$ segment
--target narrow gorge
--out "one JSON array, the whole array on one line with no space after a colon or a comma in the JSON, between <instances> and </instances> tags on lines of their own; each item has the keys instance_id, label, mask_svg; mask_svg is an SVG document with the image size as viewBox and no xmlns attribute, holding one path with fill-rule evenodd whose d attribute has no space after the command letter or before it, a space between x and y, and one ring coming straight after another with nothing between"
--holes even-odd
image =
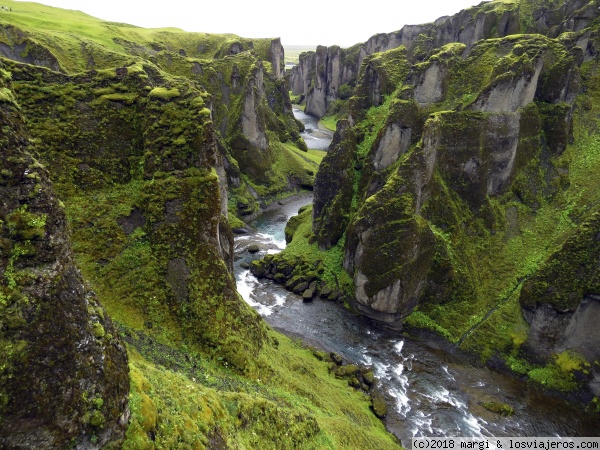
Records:
<instances>
[{"instance_id":1,"label":"narrow gorge","mask_svg":"<svg viewBox=\"0 0 600 450\"><path fill-rule=\"evenodd\" d=\"M5 0L0 17L0 428L1 449L230 449L390 449L408 447L412 436L596 436L600 427L600 194L597 174L600 167L600 2L596 0L492 0L426 24L410 25L348 48L320 46L301 54L296 65L286 72L284 45L279 38L259 39L165 28L148 29L34 3ZM322 125L336 123L335 133Z\"/></svg>"}]
</instances>

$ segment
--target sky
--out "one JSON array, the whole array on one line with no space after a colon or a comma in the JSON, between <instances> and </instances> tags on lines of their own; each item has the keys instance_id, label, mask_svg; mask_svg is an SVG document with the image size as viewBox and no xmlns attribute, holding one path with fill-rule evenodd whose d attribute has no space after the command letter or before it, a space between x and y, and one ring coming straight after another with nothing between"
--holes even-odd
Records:
<instances>
[{"instance_id":1,"label":"sky","mask_svg":"<svg viewBox=\"0 0 600 450\"><path fill-rule=\"evenodd\" d=\"M176 27L188 31L215 33L230 33L249 38L281 37L283 45L338 45L346 47L365 41L374 34L396 31L406 24L418 24L431 22L442 16L454 14L465 8L478 4L481 0L363 0L359 2L355 0L300 0L296 1L268 0L199 0L195 1L177 0L42 0L37 3L68 9L79 10L101 19L127 23L147 28Z\"/></svg>"}]
</instances>

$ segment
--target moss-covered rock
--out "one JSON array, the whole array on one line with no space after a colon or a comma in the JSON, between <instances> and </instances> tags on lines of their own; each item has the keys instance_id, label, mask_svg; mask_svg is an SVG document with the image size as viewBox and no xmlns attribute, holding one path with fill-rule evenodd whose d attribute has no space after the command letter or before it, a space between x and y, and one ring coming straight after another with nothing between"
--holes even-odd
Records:
<instances>
[{"instance_id":1,"label":"moss-covered rock","mask_svg":"<svg viewBox=\"0 0 600 450\"><path fill-rule=\"evenodd\" d=\"M332 143L328 152L321 165L315 181L315 190L313 212L313 231L316 236L320 247L326 249L335 245L343 235L347 222L352 200L354 185L354 164L356 148L356 137L348 122L340 120Z\"/></svg>"},{"instance_id":2,"label":"moss-covered rock","mask_svg":"<svg viewBox=\"0 0 600 450\"><path fill-rule=\"evenodd\" d=\"M594 251L587 231L596 212L596 182L590 181L597 155L597 125L592 119L599 97L594 83L598 76L596 53L590 48L597 42L596 25L561 35L517 34L520 28L536 29L531 17L542 18L550 9L572 16L582 13L584 28L598 15L581 2L556 3L545 9L541 2L489 2L432 24L402 29L402 41L391 42L389 35L378 35L371 40L372 49L396 50L366 57L349 105L355 151L334 168L343 181L354 171L352 198L328 231L344 242L343 268L352 278L354 303L359 312L395 328L405 319L411 326L430 328L466 350L478 353L483 360L501 361L543 384L561 390L593 387L598 375L592 370L586 375L557 368L556 357L567 350L581 354L589 365L598 357L590 347L598 338L586 325L596 313L594 277L585 270L595 264L583 261L579 247ZM318 239L337 196L339 180L327 164L316 177L331 180L315 186L314 237L306 235L307 242ZM313 252L296 232L287 252L294 253L301 245ZM337 254L335 240L322 247L321 259ZM571 30L575 24L555 15L548 21ZM461 33L446 43L460 16ZM384 63L394 55L400 59L393 69ZM473 40L474 35L499 38ZM391 81L382 92L382 80ZM337 223L349 224L338 231Z\"/></svg>"},{"instance_id":3,"label":"moss-covered rock","mask_svg":"<svg viewBox=\"0 0 600 450\"><path fill-rule=\"evenodd\" d=\"M70 241L70 232L63 207L50 182L48 170L32 157L28 134L17 102L3 102L0 106L0 121L2 126L0 171L13 174L0 185L0 240L2 247L0 254L0 352L3 356L0 370L0 446L7 448L61 448L75 444L95 449L107 445L118 446L123 441L129 414L128 403L129 384L126 352L111 321L95 294L85 283L74 261ZM3 67L0 71L1 89L11 90L9 74Z\"/></svg>"},{"instance_id":4,"label":"moss-covered rock","mask_svg":"<svg viewBox=\"0 0 600 450\"><path fill-rule=\"evenodd\" d=\"M484 402L480 405L487 410L494 413L505 416L512 416L514 413L514 409L509 405L505 403L493 402Z\"/></svg>"}]
</instances>

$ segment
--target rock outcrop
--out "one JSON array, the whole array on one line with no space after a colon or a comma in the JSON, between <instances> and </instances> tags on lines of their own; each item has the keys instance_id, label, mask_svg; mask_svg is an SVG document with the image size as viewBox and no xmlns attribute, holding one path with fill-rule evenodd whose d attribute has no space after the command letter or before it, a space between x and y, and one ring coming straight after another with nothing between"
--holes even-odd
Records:
<instances>
[{"instance_id":1,"label":"rock outcrop","mask_svg":"<svg viewBox=\"0 0 600 450\"><path fill-rule=\"evenodd\" d=\"M283 79L285 70L285 55L284 48L279 37L271 41L267 54L268 61L271 63L273 70L273 75L279 80Z\"/></svg>"},{"instance_id":2,"label":"rock outcrop","mask_svg":"<svg viewBox=\"0 0 600 450\"><path fill-rule=\"evenodd\" d=\"M62 448L69 446L90 449L119 446L124 438L129 416L128 400L129 386L127 356L116 329L96 296L85 283L73 260L69 228L62 203L57 197L45 168L31 156L29 149L29 135L9 83L10 75L3 67L0 71L2 90L0 102L0 120L2 127L0 178L0 349L2 356L0 371L0 446L7 449Z\"/></svg>"},{"instance_id":3,"label":"rock outcrop","mask_svg":"<svg viewBox=\"0 0 600 450\"><path fill-rule=\"evenodd\" d=\"M541 7L536 3L525 1L511 3L484 2L450 17L443 17L432 23L421 25L408 25L393 33L373 35L366 43L357 44L349 49L318 47L316 52L309 52L301 55L299 64L292 69L291 85L294 95L303 94L306 102L306 112L319 118L325 115L330 105L338 98L339 87L343 84L356 85L362 69L366 71L367 67L361 69L363 62L371 55L403 47L406 51L410 62L415 63L426 60L432 53L448 44L462 43L465 54L469 53L475 43L483 39L501 38L523 32L543 34L556 39L561 33L583 31L600 14L593 1L573 0L566 2L556 9ZM442 78L439 72L444 69L434 62L424 74L417 94L418 102L435 102L441 94L439 82ZM595 49L587 37L582 36L580 46L586 47L591 45L587 52L595 53ZM423 98L425 91L429 96Z\"/></svg>"},{"instance_id":4,"label":"rock outcrop","mask_svg":"<svg viewBox=\"0 0 600 450\"><path fill-rule=\"evenodd\" d=\"M570 31L557 38L531 34L512 34L523 28L537 30L529 15L538 8L526 1L504 8L505 3L491 2L472 9L460 34L453 33L454 18L440 19L412 43L399 40L415 30L406 27L397 40L381 35L371 41L371 49L397 48L366 56L348 105L348 121L340 121L341 127L316 179L312 237L323 251L344 244L343 270L353 279L351 301L361 314L391 329L406 325L434 330L461 347L499 362L555 390L582 389L584 402L598 395L597 334L590 327L597 317L596 259L596 208L589 204L593 188L581 181L591 169L588 158L595 160L594 99L583 100L582 89L595 95L597 33L594 27L582 28L573 17L581 17L586 27L592 23L591 2L571 2L561 6L548 30L559 25ZM557 228L542 230L541 221L558 220ZM565 221L551 218L565 213Z\"/></svg>"},{"instance_id":5,"label":"rock outcrop","mask_svg":"<svg viewBox=\"0 0 600 450\"><path fill-rule=\"evenodd\" d=\"M320 247L326 249L334 246L344 233L352 201L354 181L354 168L356 141L356 137L348 122L340 121L329 150L321 165L315 180L315 191L313 213L313 229Z\"/></svg>"},{"instance_id":6,"label":"rock outcrop","mask_svg":"<svg viewBox=\"0 0 600 450\"><path fill-rule=\"evenodd\" d=\"M524 143L540 135L544 118L534 109L526 108L543 89L539 80L542 73L545 79L562 60L567 50L558 44L542 38L507 39L481 43L472 50L473 57L466 60L467 67L485 54L508 54L504 59L511 59L510 48L520 55L512 53L514 60L503 65L501 58L487 84L472 103L465 106L463 111L442 112L429 117L423 126L417 105L427 107L432 93L438 102L443 100L442 91L452 91L453 64L446 62L447 76L436 85L448 85L444 90L435 88L429 93L424 93L428 71L434 66L439 77L440 58L428 63L426 69L416 68L426 76L410 74L408 78L418 81L413 93L416 104L409 101L397 101L390 106L386 123L381 128L363 167L361 185L365 200L347 230L345 269L354 275L357 303L363 312L380 321L395 322L412 311L421 295L427 279L436 240L426 222L445 228L457 225L438 215L440 199L441 190L448 189L457 195L461 203L476 215L485 207L488 198L503 194L510 185L518 165L532 157L531 150ZM568 84L577 85L577 57L570 57L573 78ZM319 220L324 216L315 215L314 228L316 234L320 232ZM315 199L321 198L321 184L315 186ZM388 171L398 160L402 161L397 169ZM508 67L508 71L499 73L499 67ZM363 82L371 86L370 79L363 78ZM319 209L327 210L331 201ZM408 151L420 139L419 145ZM553 101L562 101L560 96Z\"/></svg>"},{"instance_id":7,"label":"rock outcrop","mask_svg":"<svg viewBox=\"0 0 600 450\"><path fill-rule=\"evenodd\" d=\"M190 339L212 349L221 343L223 357L242 369L262 345L264 330L259 318L237 295L232 275L233 237L226 218L228 201L223 152L202 92L191 81L166 79L153 71L151 65L117 69L110 74L98 75L88 73L75 77L68 77L43 69L13 64L13 79L21 92L31 94L41 86L57 95L37 99L31 95L24 96L21 106L34 135L43 135L51 122L55 125L46 139L36 142L35 151L45 161L66 201L70 202L123 186L128 186L136 193L121 200L121 213L114 215L107 204L96 208L106 208L106 217L92 219L96 232L110 236L108 246L88 249L94 275L108 269L116 280L126 275L149 284L146 288L154 306L148 309L147 322L157 326L174 319ZM127 273L135 268L120 260L120 255L139 251L146 248L141 273ZM93 242L86 214L75 218L75 232L78 240ZM244 343L223 347L232 330L240 327L250 333ZM135 292L126 289L118 301L133 306L137 301ZM109 296L125 287L117 283L104 294ZM95 130L101 122L103 131L90 140L89 130ZM119 82L120 94L114 95L108 86ZM67 139L70 154L63 152L62 139ZM68 94L75 85L78 93L76 100ZM198 323L212 323L211 328L199 327ZM230 319L245 325L226 325ZM66 130L73 130L74 124L78 132L67 135ZM88 206L85 200L79 211L84 212ZM260 66L253 74L261 77ZM107 282L94 278L99 285Z\"/></svg>"},{"instance_id":8,"label":"rock outcrop","mask_svg":"<svg viewBox=\"0 0 600 450\"><path fill-rule=\"evenodd\" d=\"M336 46L330 47L318 46L316 51L300 54L300 63L292 69L291 80L292 92L297 95L303 93L306 103L305 113L318 117L322 117L331 103L337 98L341 86L357 78L359 66L358 61L358 50L356 46L346 50Z\"/></svg>"}]
</instances>

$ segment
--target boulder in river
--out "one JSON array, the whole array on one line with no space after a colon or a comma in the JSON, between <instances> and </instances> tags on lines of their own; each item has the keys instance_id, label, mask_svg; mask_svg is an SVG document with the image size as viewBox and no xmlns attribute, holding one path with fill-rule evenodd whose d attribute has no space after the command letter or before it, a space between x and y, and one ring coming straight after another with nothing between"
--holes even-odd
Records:
<instances>
[{"instance_id":1,"label":"boulder in river","mask_svg":"<svg viewBox=\"0 0 600 450\"><path fill-rule=\"evenodd\" d=\"M305 290L302 295L303 299L303 301L307 302L308 301L312 301L312 300L314 296L314 290L309 288Z\"/></svg>"}]
</instances>

